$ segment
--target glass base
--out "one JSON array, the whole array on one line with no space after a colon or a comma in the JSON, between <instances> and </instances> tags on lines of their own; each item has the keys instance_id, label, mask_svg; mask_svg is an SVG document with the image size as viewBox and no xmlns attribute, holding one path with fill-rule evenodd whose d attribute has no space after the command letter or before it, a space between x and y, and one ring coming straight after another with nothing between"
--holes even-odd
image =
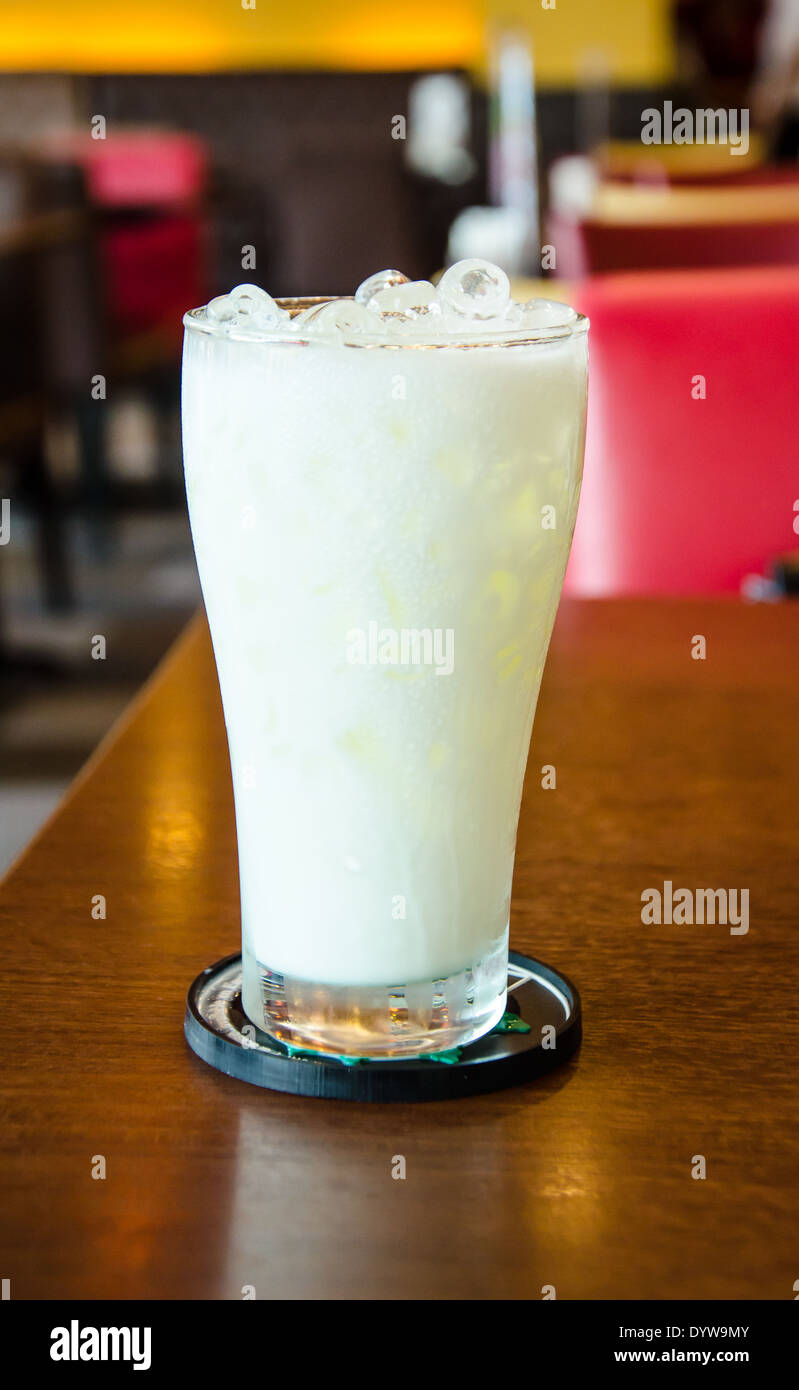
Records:
<instances>
[{"instance_id":1,"label":"glass base","mask_svg":"<svg viewBox=\"0 0 799 1390\"><path fill-rule=\"evenodd\" d=\"M429 981L381 986L345 986L312 983L272 971L261 963L245 959L242 999L245 1013L259 1028L290 1047L355 1058L406 1058L441 1052L469 1044L491 1030L505 1012L507 988L507 942L504 938L495 949L474 965L448 977Z\"/></svg>"}]
</instances>

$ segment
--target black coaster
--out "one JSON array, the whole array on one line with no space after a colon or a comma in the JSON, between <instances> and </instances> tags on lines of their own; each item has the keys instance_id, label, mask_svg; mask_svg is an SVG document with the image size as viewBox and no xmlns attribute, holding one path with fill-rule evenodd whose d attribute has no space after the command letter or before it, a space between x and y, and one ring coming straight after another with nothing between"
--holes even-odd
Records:
<instances>
[{"instance_id":1,"label":"black coaster","mask_svg":"<svg viewBox=\"0 0 799 1390\"><path fill-rule=\"evenodd\" d=\"M231 955L199 974L188 992L184 1029L187 1041L195 1053L208 1064L233 1077L265 1088L307 1096L379 1102L438 1100L486 1092L520 1084L555 1068L575 1053L581 1039L581 1003L576 987L564 976L534 959L510 952L508 978L508 1012L494 1030L467 1047L424 1059L344 1062L328 1055L304 1053L291 1055L286 1046L257 1029L241 1010L241 955Z\"/></svg>"}]
</instances>

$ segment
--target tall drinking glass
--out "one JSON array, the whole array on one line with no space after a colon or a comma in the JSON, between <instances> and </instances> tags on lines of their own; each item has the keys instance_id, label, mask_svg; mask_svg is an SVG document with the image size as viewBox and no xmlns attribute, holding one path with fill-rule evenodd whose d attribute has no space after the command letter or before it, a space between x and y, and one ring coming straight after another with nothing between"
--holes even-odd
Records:
<instances>
[{"instance_id":1,"label":"tall drinking glass","mask_svg":"<svg viewBox=\"0 0 799 1390\"><path fill-rule=\"evenodd\" d=\"M505 332L461 333L457 342L371 336L343 299L333 335L285 325L318 301L283 301L282 323L238 332L203 308L185 316L183 415L186 484L193 537L221 686L235 797L241 896L244 1010L256 1025L290 1045L353 1057L395 1058L444 1050L475 1039L495 1025L505 1008L510 897L520 799L536 702L575 522L582 466L587 372L587 321L568 310L534 314Z\"/></svg>"}]
</instances>

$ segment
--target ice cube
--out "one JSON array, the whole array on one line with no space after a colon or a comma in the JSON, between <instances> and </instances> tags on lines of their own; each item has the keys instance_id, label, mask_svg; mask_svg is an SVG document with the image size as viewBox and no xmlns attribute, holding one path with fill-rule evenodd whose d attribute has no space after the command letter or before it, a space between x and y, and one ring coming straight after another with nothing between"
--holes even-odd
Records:
<instances>
[{"instance_id":1,"label":"ice cube","mask_svg":"<svg viewBox=\"0 0 799 1390\"><path fill-rule=\"evenodd\" d=\"M439 282L437 292L443 308L478 319L498 318L504 315L510 300L510 283L504 271L489 262L473 258L458 262L446 271Z\"/></svg>"},{"instance_id":2,"label":"ice cube","mask_svg":"<svg viewBox=\"0 0 799 1390\"><path fill-rule=\"evenodd\" d=\"M391 287L407 284L409 278L397 270L387 269L375 273L360 284L355 294L356 303L367 305L374 296L380 292Z\"/></svg>"},{"instance_id":3,"label":"ice cube","mask_svg":"<svg viewBox=\"0 0 799 1390\"><path fill-rule=\"evenodd\" d=\"M384 332L381 319L363 305L351 299L342 298L315 305L305 310L292 321L292 330L303 336L307 334L343 337L360 336L382 337Z\"/></svg>"},{"instance_id":4,"label":"ice cube","mask_svg":"<svg viewBox=\"0 0 799 1390\"><path fill-rule=\"evenodd\" d=\"M238 313L237 309L229 295L221 295L211 300L208 304L206 310L206 316L212 323L223 324L230 324L236 320Z\"/></svg>"},{"instance_id":5,"label":"ice cube","mask_svg":"<svg viewBox=\"0 0 799 1390\"><path fill-rule=\"evenodd\" d=\"M514 329L521 327L523 323L523 313L522 306L517 302L512 300L508 305L503 313L502 318L502 324Z\"/></svg>"},{"instance_id":6,"label":"ice cube","mask_svg":"<svg viewBox=\"0 0 799 1390\"><path fill-rule=\"evenodd\" d=\"M412 318L429 313L440 314L440 309L435 288L429 281L408 281L399 285L385 287L377 291L368 302L368 307L381 313L400 314Z\"/></svg>"},{"instance_id":7,"label":"ice cube","mask_svg":"<svg viewBox=\"0 0 799 1390\"><path fill-rule=\"evenodd\" d=\"M273 333L279 330L290 330L291 320L291 315L285 310L273 303L273 307L255 311L249 318L242 319L242 327L250 327L257 332L268 333Z\"/></svg>"},{"instance_id":8,"label":"ice cube","mask_svg":"<svg viewBox=\"0 0 799 1390\"><path fill-rule=\"evenodd\" d=\"M577 319L577 312L566 304L560 302L541 298L529 300L522 307L522 326L534 330L571 326Z\"/></svg>"},{"instance_id":9,"label":"ice cube","mask_svg":"<svg viewBox=\"0 0 799 1390\"><path fill-rule=\"evenodd\" d=\"M230 292L229 299L239 318L258 318L260 325L272 321L277 322L280 314L278 306L269 294L257 285L244 283L236 287Z\"/></svg>"}]
</instances>

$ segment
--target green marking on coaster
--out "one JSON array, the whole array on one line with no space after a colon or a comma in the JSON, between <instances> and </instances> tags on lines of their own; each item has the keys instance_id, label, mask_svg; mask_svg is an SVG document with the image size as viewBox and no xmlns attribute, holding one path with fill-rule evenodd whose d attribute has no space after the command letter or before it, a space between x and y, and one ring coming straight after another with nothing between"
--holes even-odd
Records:
<instances>
[{"instance_id":1,"label":"green marking on coaster","mask_svg":"<svg viewBox=\"0 0 799 1390\"><path fill-rule=\"evenodd\" d=\"M358 1066L377 1059L362 1058L322 1053L307 1049L295 1047L287 1043L279 1044L290 1058L297 1058L326 1061L334 1060L348 1067ZM457 1064L461 1059L463 1048L459 1046L454 1048L435 1053L429 1053L416 1058L412 1057L385 1060L420 1060L452 1065ZM530 1031L529 1026L520 1022L514 1015L508 1013L492 1031L519 1031L523 1032ZM507 1019L512 1020L518 1026L501 1027Z\"/></svg>"},{"instance_id":2,"label":"green marking on coaster","mask_svg":"<svg viewBox=\"0 0 799 1390\"><path fill-rule=\"evenodd\" d=\"M443 1063L449 1065L457 1064L460 1061L463 1049L460 1046L455 1048L437 1053L432 1053L426 1054L424 1060Z\"/></svg>"},{"instance_id":3,"label":"green marking on coaster","mask_svg":"<svg viewBox=\"0 0 799 1390\"><path fill-rule=\"evenodd\" d=\"M531 1032L531 1027L518 1016L508 1010L491 1030L491 1034L499 1034L516 1033L525 1034Z\"/></svg>"},{"instance_id":4,"label":"green marking on coaster","mask_svg":"<svg viewBox=\"0 0 799 1390\"><path fill-rule=\"evenodd\" d=\"M365 1059L324 1053L312 1050L295 1047L287 1043L281 1044L290 1058L301 1058L324 1061L337 1061L346 1066L360 1065Z\"/></svg>"}]
</instances>

